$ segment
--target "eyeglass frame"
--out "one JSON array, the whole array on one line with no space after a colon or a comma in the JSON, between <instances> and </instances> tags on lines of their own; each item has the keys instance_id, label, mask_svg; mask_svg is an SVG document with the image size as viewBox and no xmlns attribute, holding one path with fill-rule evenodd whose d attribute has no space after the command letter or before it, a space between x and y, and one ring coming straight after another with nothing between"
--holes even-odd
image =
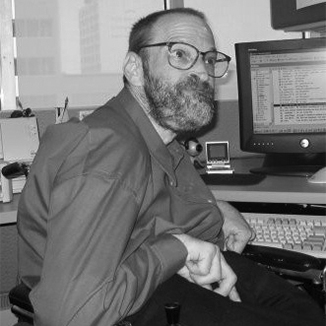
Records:
<instances>
[{"instance_id":1,"label":"eyeglass frame","mask_svg":"<svg viewBox=\"0 0 326 326\"><path fill-rule=\"evenodd\" d=\"M174 41L175 42L163 42L150 44L141 46L139 49L140 50L144 48L154 47L163 46L167 46L168 48L169 53L171 53L170 51L172 46L176 44L183 44L192 47L197 53L197 55L192 64L187 68L178 68L172 65L170 61L170 59L168 59L170 66L176 69L181 70L188 70L192 68L196 63L198 61L199 55L202 55L204 60L206 54L212 52L226 56L225 57L225 59L216 60L216 62L222 62L227 61L227 67L224 73L220 76L213 76L208 73L208 75L212 77L213 78L220 78L224 77L227 73L229 68L229 64L232 59L231 57L224 53L216 50L211 50L204 52L203 52L199 50L193 45L185 42L179 41L178 42Z\"/></svg>"}]
</instances>

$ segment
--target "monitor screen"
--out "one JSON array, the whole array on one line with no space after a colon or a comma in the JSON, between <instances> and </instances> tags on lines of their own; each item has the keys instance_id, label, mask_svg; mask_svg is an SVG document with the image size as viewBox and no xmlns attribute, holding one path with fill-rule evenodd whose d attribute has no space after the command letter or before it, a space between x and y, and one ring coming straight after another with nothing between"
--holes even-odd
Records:
<instances>
[{"instance_id":1,"label":"monitor screen","mask_svg":"<svg viewBox=\"0 0 326 326\"><path fill-rule=\"evenodd\" d=\"M206 158L207 164L216 163L218 162L223 163L227 163L230 161L229 152L229 145L228 141L215 141L211 142L207 142L205 143L206 149Z\"/></svg>"},{"instance_id":2,"label":"monitor screen","mask_svg":"<svg viewBox=\"0 0 326 326\"><path fill-rule=\"evenodd\" d=\"M285 154L296 154L302 159L302 165L316 165L321 157L325 158L326 146L326 38L312 38L310 39L284 40L244 43L235 44L236 50L240 121L240 143L242 151L270 154L283 154L276 159L284 158L284 162L289 162L290 155L286 156ZM311 158L311 162L307 162L307 157ZM299 160L297 155L295 161Z\"/></svg>"}]
</instances>

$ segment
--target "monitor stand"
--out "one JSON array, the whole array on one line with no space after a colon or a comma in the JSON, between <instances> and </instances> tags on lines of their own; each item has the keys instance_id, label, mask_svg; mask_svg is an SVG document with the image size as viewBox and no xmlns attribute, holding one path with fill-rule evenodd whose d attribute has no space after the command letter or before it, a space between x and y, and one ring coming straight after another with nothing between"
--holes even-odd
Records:
<instances>
[{"instance_id":1,"label":"monitor stand","mask_svg":"<svg viewBox=\"0 0 326 326\"><path fill-rule=\"evenodd\" d=\"M322 168L326 166L326 153L310 154L294 154L290 153L288 154L266 154L264 161L263 166L259 168L254 168L249 171L256 174L270 175L289 176L309 177Z\"/></svg>"}]
</instances>

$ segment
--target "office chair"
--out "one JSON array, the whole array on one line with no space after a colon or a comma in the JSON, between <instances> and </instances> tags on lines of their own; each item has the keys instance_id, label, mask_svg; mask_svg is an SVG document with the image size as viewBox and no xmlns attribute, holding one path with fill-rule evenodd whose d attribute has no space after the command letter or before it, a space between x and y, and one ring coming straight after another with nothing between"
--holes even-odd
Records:
<instances>
[{"instance_id":1,"label":"office chair","mask_svg":"<svg viewBox=\"0 0 326 326\"><path fill-rule=\"evenodd\" d=\"M12 289L9 293L9 299L11 306L11 310L13 314L17 317L18 321L14 326L24 326L33 325L34 310L29 298L29 294L31 290L24 284L20 283Z\"/></svg>"},{"instance_id":2,"label":"office chair","mask_svg":"<svg viewBox=\"0 0 326 326\"><path fill-rule=\"evenodd\" d=\"M326 294L326 260L320 259L307 255L276 248L259 247L248 245L243 254L244 255L270 270L293 282L294 285L307 292L322 308L325 312ZM11 304L11 311L18 317L18 322L13 326L24 326L33 325L33 320L34 310L29 298L30 289L22 283L14 287L9 294L9 300ZM30 168L25 164L15 162L3 167L1 172L7 179L12 179L21 175L27 176Z\"/></svg>"}]
</instances>

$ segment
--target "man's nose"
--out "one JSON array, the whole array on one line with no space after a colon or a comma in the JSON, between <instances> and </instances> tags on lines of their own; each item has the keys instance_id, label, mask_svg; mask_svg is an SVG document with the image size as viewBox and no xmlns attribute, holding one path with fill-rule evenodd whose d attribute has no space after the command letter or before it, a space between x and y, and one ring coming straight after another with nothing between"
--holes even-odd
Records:
<instances>
[{"instance_id":1,"label":"man's nose","mask_svg":"<svg viewBox=\"0 0 326 326\"><path fill-rule=\"evenodd\" d=\"M193 67L192 71L192 75L193 74L197 75L200 79L202 81L208 81L210 77L208 74L208 71L204 61L202 55L200 55L197 60L197 61Z\"/></svg>"}]
</instances>

